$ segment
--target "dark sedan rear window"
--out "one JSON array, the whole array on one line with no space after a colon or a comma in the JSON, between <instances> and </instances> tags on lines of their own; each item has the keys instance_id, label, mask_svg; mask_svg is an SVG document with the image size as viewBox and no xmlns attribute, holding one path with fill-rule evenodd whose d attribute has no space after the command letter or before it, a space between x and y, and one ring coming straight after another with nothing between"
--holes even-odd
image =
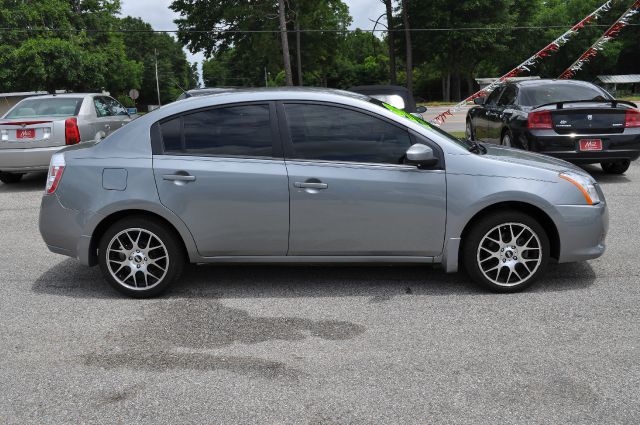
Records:
<instances>
[{"instance_id":1,"label":"dark sedan rear window","mask_svg":"<svg viewBox=\"0 0 640 425\"><path fill-rule=\"evenodd\" d=\"M61 117L76 116L78 113L83 100L82 98L37 98L27 99L17 105L7 114L5 118L30 118L60 116Z\"/></svg>"},{"instance_id":2,"label":"dark sedan rear window","mask_svg":"<svg viewBox=\"0 0 640 425\"><path fill-rule=\"evenodd\" d=\"M606 92L594 86L593 87L571 84L548 84L539 86L525 87L521 87L520 104L526 106L538 106L551 103L564 102L583 100L609 100L610 98Z\"/></svg>"}]
</instances>

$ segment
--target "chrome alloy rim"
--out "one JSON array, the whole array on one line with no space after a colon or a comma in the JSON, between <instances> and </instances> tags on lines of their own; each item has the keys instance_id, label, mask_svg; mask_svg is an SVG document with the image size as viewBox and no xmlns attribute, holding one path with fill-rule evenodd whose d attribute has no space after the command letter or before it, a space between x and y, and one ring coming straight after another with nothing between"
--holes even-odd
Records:
<instances>
[{"instance_id":1,"label":"chrome alloy rim","mask_svg":"<svg viewBox=\"0 0 640 425\"><path fill-rule=\"evenodd\" d=\"M163 242L154 234L147 230L139 228L130 228L122 231L113 237L109 243L106 252L107 265L112 276L119 284L129 289L138 290L147 290L156 286L163 280L167 273L169 266L169 257L167 249Z\"/></svg>"},{"instance_id":2,"label":"chrome alloy rim","mask_svg":"<svg viewBox=\"0 0 640 425\"><path fill-rule=\"evenodd\" d=\"M511 139L511 137L507 134L505 134L503 138L503 146L510 147L512 146Z\"/></svg>"},{"instance_id":3,"label":"chrome alloy rim","mask_svg":"<svg viewBox=\"0 0 640 425\"><path fill-rule=\"evenodd\" d=\"M507 287L516 286L528 280L538 269L542 261L542 249L539 237L530 227L520 223L505 223L493 228L482 238L477 251L477 261L480 269L485 277L494 284Z\"/></svg>"}]
</instances>

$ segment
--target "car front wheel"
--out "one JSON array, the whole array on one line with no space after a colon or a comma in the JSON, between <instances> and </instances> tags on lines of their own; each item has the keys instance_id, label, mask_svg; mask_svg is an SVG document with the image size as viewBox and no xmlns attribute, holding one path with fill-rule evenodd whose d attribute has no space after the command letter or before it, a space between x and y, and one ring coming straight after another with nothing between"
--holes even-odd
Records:
<instances>
[{"instance_id":1,"label":"car front wheel","mask_svg":"<svg viewBox=\"0 0 640 425\"><path fill-rule=\"evenodd\" d=\"M5 184L13 184L17 183L22 179L23 175L24 174L18 173L14 173L0 172L0 181Z\"/></svg>"},{"instance_id":2,"label":"car front wheel","mask_svg":"<svg viewBox=\"0 0 640 425\"><path fill-rule=\"evenodd\" d=\"M475 223L465 239L463 247L463 262L465 269L472 279L495 292L517 292L531 285L544 271L548 262L550 249L549 239L541 225L533 218L525 214L515 211L508 211L487 216Z\"/></svg>"},{"instance_id":3,"label":"car front wheel","mask_svg":"<svg viewBox=\"0 0 640 425\"><path fill-rule=\"evenodd\" d=\"M630 165L630 160L621 160L623 161L609 162L604 162L600 164L604 172L608 174L623 174L629 169Z\"/></svg>"},{"instance_id":4,"label":"car front wheel","mask_svg":"<svg viewBox=\"0 0 640 425\"><path fill-rule=\"evenodd\" d=\"M101 239L99 247L99 264L105 278L112 287L123 294L138 298L147 298L159 295L173 282L178 279L183 269L185 260L182 248L176 235L160 222L146 217L133 217L118 221L107 230Z\"/></svg>"}]
</instances>

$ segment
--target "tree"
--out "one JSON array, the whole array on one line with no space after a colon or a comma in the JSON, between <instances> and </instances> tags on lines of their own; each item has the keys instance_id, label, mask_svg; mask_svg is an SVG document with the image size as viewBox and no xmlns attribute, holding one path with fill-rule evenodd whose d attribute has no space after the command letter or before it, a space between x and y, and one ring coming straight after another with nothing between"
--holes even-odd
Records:
<instances>
[{"instance_id":1,"label":"tree","mask_svg":"<svg viewBox=\"0 0 640 425\"><path fill-rule=\"evenodd\" d=\"M406 66L406 82L407 88L409 92L413 92L413 51L411 35L411 29L409 21L409 13L408 0L402 0L402 14L404 26L405 40L406 54L405 58Z\"/></svg>"},{"instance_id":2,"label":"tree","mask_svg":"<svg viewBox=\"0 0 640 425\"><path fill-rule=\"evenodd\" d=\"M389 63L389 74L390 84L394 85L397 84L396 64L395 43L395 34L393 22L394 22L392 0L380 0L385 4L387 23L387 30L388 28L387 36Z\"/></svg>"},{"instance_id":3,"label":"tree","mask_svg":"<svg viewBox=\"0 0 640 425\"><path fill-rule=\"evenodd\" d=\"M292 86L293 84L292 74L289 49L287 27L286 21L286 17L285 0L278 0L278 13L279 21L280 35L282 46L282 52L285 75L286 86Z\"/></svg>"}]
</instances>

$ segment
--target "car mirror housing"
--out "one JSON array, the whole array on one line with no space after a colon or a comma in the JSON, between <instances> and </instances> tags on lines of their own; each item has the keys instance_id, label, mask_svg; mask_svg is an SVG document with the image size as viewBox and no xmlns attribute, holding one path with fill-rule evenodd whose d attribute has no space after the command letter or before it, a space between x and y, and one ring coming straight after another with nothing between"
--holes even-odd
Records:
<instances>
[{"instance_id":1,"label":"car mirror housing","mask_svg":"<svg viewBox=\"0 0 640 425\"><path fill-rule=\"evenodd\" d=\"M432 148L423 144L418 143L413 145L407 150L406 155L406 163L420 167L428 167L436 165L438 163L438 159L435 157L434 152Z\"/></svg>"}]
</instances>

